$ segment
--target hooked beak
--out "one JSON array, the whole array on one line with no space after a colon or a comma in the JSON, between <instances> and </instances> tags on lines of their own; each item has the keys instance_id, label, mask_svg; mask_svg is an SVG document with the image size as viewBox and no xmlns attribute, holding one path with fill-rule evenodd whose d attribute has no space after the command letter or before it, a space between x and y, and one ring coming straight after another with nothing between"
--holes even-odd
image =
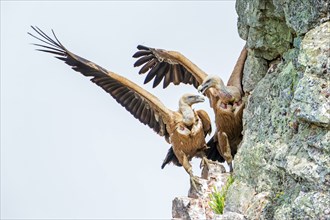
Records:
<instances>
[{"instance_id":1,"label":"hooked beak","mask_svg":"<svg viewBox=\"0 0 330 220\"><path fill-rule=\"evenodd\" d=\"M198 103L206 101L204 100L206 99L202 96L196 95L195 98L195 103Z\"/></svg>"},{"instance_id":2,"label":"hooked beak","mask_svg":"<svg viewBox=\"0 0 330 220\"><path fill-rule=\"evenodd\" d=\"M203 95L205 92L209 87L210 86L206 83L205 83L203 84L202 84L197 88L199 92L201 92Z\"/></svg>"}]
</instances>

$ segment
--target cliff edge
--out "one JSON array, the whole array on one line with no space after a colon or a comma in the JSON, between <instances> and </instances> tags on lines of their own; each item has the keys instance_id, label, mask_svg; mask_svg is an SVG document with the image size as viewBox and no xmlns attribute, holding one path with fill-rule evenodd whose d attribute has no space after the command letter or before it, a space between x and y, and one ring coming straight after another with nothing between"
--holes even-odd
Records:
<instances>
[{"instance_id":1,"label":"cliff edge","mask_svg":"<svg viewBox=\"0 0 330 220\"><path fill-rule=\"evenodd\" d=\"M225 205L224 214L216 219L233 219L232 214L238 219L330 219L330 83L330 37L329 4L327 0L236 0L236 10L238 14L238 32L241 38L247 41L248 55L244 69L243 85L247 101L243 117L243 140L234 161L234 181L228 190ZM182 219L195 219L192 215Z\"/></svg>"}]
</instances>

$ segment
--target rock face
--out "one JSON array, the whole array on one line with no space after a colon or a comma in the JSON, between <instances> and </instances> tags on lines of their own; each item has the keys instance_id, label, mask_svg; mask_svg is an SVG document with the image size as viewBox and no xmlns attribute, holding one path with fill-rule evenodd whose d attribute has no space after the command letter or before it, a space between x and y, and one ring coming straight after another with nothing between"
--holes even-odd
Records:
<instances>
[{"instance_id":1,"label":"rock face","mask_svg":"<svg viewBox=\"0 0 330 220\"><path fill-rule=\"evenodd\" d=\"M247 101L243 117L243 138L234 162L234 183L229 187L223 216L205 215L205 207L200 210L204 215L200 215L197 219L213 218L220 219L330 219L330 35L329 4L327 0L236 0L236 7L238 15L238 31L240 36L247 41L248 55L244 69L243 85ZM191 206L182 201L183 206L191 208L196 202ZM190 215L176 218L193 219ZM198 201L198 197L193 198Z\"/></svg>"},{"instance_id":2,"label":"rock face","mask_svg":"<svg viewBox=\"0 0 330 220\"><path fill-rule=\"evenodd\" d=\"M225 209L225 214L231 212L240 213L248 219L330 219L330 87L330 25L328 12L329 8L328 1L304 0L254 0L248 1L236 0L236 9L239 17L238 22L238 31L241 37L246 40L249 50L248 58L245 64L243 84L244 89L247 94L247 103L243 117L243 140L235 159L234 175L236 180L229 189Z\"/></svg>"},{"instance_id":3,"label":"rock face","mask_svg":"<svg viewBox=\"0 0 330 220\"><path fill-rule=\"evenodd\" d=\"M202 171L202 176L199 180L200 185L197 185L198 189L196 191L191 185L187 197L177 197L173 200L172 205L172 215L173 219L193 220L210 219L215 218L215 215L209 205L210 198L209 196L213 191L214 186L219 190L224 186L230 174L225 172L225 168L219 163L215 162L209 164L209 169L205 166Z\"/></svg>"}]
</instances>

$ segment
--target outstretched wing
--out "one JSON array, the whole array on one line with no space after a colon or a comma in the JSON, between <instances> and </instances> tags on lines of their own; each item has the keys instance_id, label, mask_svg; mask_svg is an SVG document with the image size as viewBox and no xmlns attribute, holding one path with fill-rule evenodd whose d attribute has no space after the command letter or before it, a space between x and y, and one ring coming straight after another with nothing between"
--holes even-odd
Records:
<instances>
[{"instance_id":1,"label":"outstretched wing","mask_svg":"<svg viewBox=\"0 0 330 220\"><path fill-rule=\"evenodd\" d=\"M169 134L166 129L166 124L170 122L173 112L165 107L159 99L129 80L121 76L107 70L90 61L76 55L67 50L58 40L53 31L52 30L55 40L48 36L41 30L37 27L31 26L38 35L38 37L30 33L31 36L45 43L44 45L40 44L33 44L42 48L37 50L49 53L55 54L58 59L62 60L67 64L72 67L72 69L82 74L87 77L91 77L91 81L101 87L108 93L120 104L136 118L142 123L148 126L161 136L164 136L168 142Z\"/></svg>"},{"instance_id":2,"label":"outstretched wing","mask_svg":"<svg viewBox=\"0 0 330 220\"><path fill-rule=\"evenodd\" d=\"M234 86L238 88L241 94L242 96L243 94L242 81L244 65L246 60L248 51L247 50L246 46L244 46L235 65L231 75L227 83L227 86Z\"/></svg>"},{"instance_id":3,"label":"outstretched wing","mask_svg":"<svg viewBox=\"0 0 330 220\"><path fill-rule=\"evenodd\" d=\"M181 83L188 84L192 84L196 88L200 85L207 76L208 75L204 72L184 56L178 52L172 51L168 51L160 49L150 48L145 46L139 45L138 50L133 56L135 58L139 58L134 64L135 68L136 67L143 65L139 72L139 74L147 73L144 83L147 83L154 79L153 83L153 87L157 87L162 80L163 82L163 88L165 88L171 83L177 85Z\"/></svg>"}]
</instances>

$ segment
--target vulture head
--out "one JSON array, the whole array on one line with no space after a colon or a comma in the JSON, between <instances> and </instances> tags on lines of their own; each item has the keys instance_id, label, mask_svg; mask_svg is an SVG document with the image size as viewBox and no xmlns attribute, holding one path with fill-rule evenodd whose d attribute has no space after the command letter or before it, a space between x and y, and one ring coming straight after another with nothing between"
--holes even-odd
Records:
<instances>
[{"instance_id":1,"label":"vulture head","mask_svg":"<svg viewBox=\"0 0 330 220\"><path fill-rule=\"evenodd\" d=\"M205 100L205 98L203 96L191 94L184 94L180 99L179 103L181 104L185 104L189 106L191 106L196 103L204 102Z\"/></svg>"},{"instance_id":2,"label":"vulture head","mask_svg":"<svg viewBox=\"0 0 330 220\"><path fill-rule=\"evenodd\" d=\"M221 78L218 76L212 75L210 75L206 77L203 82L198 88L198 91L204 94L207 89L212 88L216 88L218 90L223 90L225 89L225 85Z\"/></svg>"},{"instance_id":3,"label":"vulture head","mask_svg":"<svg viewBox=\"0 0 330 220\"><path fill-rule=\"evenodd\" d=\"M234 102L237 98L237 101L241 98L239 90L235 87L231 86L225 86L225 85L220 77L218 76L210 75L212 76L207 76L203 82L198 88L198 91L205 95L205 93L208 89L213 88L216 90L217 94L217 95L223 103L225 103Z\"/></svg>"}]
</instances>

